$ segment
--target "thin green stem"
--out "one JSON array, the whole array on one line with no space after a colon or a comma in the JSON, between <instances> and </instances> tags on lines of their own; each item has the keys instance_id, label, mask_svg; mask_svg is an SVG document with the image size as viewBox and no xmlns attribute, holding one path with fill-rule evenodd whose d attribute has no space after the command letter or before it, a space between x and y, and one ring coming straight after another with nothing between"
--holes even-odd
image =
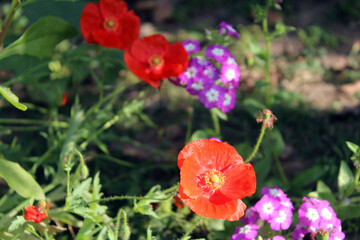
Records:
<instances>
[{"instance_id":1,"label":"thin green stem","mask_svg":"<svg viewBox=\"0 0 360 240\"><path fill-rule=\"evenodd\" d=\"M3 41L10 26L14 15L20 2L19 0L12 0L12 3L11 3L9 12L6 17L0 33L0 50L2 49Z\"/></svg>"},{"instance_id":2,"label":"thin green stem","mask_svg":"<svg viewBox=\"0 0 360 240\"><path fill-rule=\"evenodd\" d=\"M268 14L269 4L268 2L265 9L265 15L262 22L262 26L265 37L266 44L265 59L265 81L267 85L266 84L265 95L265 102L268 107L270 104L270 54L271 40L269 35L268 26L268 22L267 18Z\"/></svg>"},{"instance_id":3,"label":"thin green stem","mask_svg":"<svg viewBox=\"0 0 360 240\"><path fill-rule=\"evenodd\" d=\"M109 50L107 49L105 49L104 55L102 59L102 75L99 84L99 100L100 102L103 98L104 94L104 86L106 74L106 67L107 61L109 54Z\"/></svg>"},{"instance_id":4,"label":"thin green stem","mask_svg":"<svg viewBox=\"0 0 360 240\"><path fill-rule=\"evenodd\" d=\"M115 235L114 239L118 239L118 234L120 225L121 215L124 210L120 209L119 209L116 220L115 231L114 233ZM124 217L126 218L126 214L124 213Z\"/></svg>"},{"instance_id":5,"label":"thin green stem","mask_svg":"<svg viewBox=\"0 0 360 240\"><path fill-rule=\"evenodd\" d=\"M68 123L66 122L50 121L42 120L28 119L24 119L6 118L2 118L0 121L1 124L15 124L13 123L20 124L29 125L34 124L45 125L43 126L47 127L50 125L63 128L67 128L68 127Z\"/></svg>"},{"instance_id":6,"label":"thin green stem","mask_svg":"<svg viewBox=\"0 0 360 240\"><path fill-rule=\"evenodd\" d=\"M285 185L288 185L289 183L288 179L287 179L283 169L280 162L278 155L275 152L273 155L275 160L275 164L278 171L280 175L280 177Z\"/></svg>"},{"instance_id":7,"label":"thin green stem","mask_svg":"<svg viewBox=\"0 0 360 240\"><path fill-rule=\"evenodd\" d=\"M215 111L217 110L214 108L210 110L213 123L214 126L214 130L216 134L216 137L220 137L220 127L219 120Z\"/></svg>"},{"instance_id":8,"label":"thin green stem","mask_svg":"<svg viewBox=\"0 0 360 240\"><path fill-rule=\"evenodd\" d=\"M257 152L262 141L263 137L265 133L266 127L264 123L263 122L259 137L258 138L257 142L254 148L252 153L251 154L245 161L245 163L247 163L251 161Z\"/></svg>"},{"instance_id":9,"label":"thin green stem","mask_svg":"<svg viewBox=\"0 0 360 240\"><path fill-rule=\"evenodd\" d=\"M184 234L180 240L186 240L189 235L197 226L203 218L204 217L199 217L199 218L191 228Z\"/></svg>"},{"instance_id":10,"label":"thin green stem","mask_svg":"<svg viewBox=\"0 0 360 240\"><path fill-rule=\"evenodd\" d=\"M192 130L192 126L194 110L192 107L188 109L188 115L187 117L188 121L186 133L185 142L186 143L190 142L190 139Z\"/></svg>"}]
</instances>

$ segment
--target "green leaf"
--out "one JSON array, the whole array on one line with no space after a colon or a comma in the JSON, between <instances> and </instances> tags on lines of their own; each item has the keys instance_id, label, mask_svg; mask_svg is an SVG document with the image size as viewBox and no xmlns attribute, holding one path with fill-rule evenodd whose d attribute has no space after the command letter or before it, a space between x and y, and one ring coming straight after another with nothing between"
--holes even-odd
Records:
<instances>
[{"instance_id":1,"label":"green leaf","mask_svg":"<svg viewBox=\"0 0 360 240\"><path fill-rule=\"evenodd\" d=\"M14 106L19 109L23 111L27 110L27 107L24 105L20 103L19 104L19 99L15 94L11 92L10 88L5 87L1 86L0 87L0 92L5 98L6 99Z\"/></svg>"},{"instance_id":2,"label":"green leaf","mask_svg":"<svg viewBox=\"0 0 360 240\"><path fill-rule=\"evenodd\" d=\"M69 122L69 127L66 134L66 138L63 144L60 155L60 161L63 161L65 157L67 157L76 147L77 141L81 138L82 134L82 132L78 130L85 119L84 111L81 108L77 101L72 109L72 114L71 112L72 117L70 123Z\"/></svg>"},{"instance_id":3,"label":"green leaf","mask_svg":"<svg viewBox=\"0 0 360 240\"><path fill-rule=\"evenodd\" d=\"M47 16L40 19L29 27L20 38L8 46L0 52L0 60L15 54L25 54L37 57L39 58L50 57L52 56L53 50L57 44L63 40L70 38L76 35L77 33L76 29L72 25L65 21L59 18L51 16Z\"/></svg>"},{"instance_id":4,"label":"green leaf","mask_svg":"<svg viewBox=\"0 0 360 240\"><path fill-rule=\"evenodd\" d=\"M280 156L283 151L285 147L285 145L284 141L280 132L277 128L274 128L266 133L263 140L262 145L263 151L265 156L269 157L274 153L278 156Z\"/></svg>"},{"instance_id":5,"label":"green leaf","mask_svg":"<svg viewBox=\"0 0 360 240\"><path fill-rule=\"evenodd\" d=\"M144 215L149 215L154 217L157 218L159 217L153 210L151 203L155 203L162 202L159 200L155 200L158 199L162 199L166 197L166 195L162 192L161 191L161 187L158 185L157 185L153 187L149 190L149 192L143 197L148 198L138 201L134 201L134 205L133 209L135 213L136 212L140 213Z\"/></svg>"},{"instance_id":6,"label":"green leaf","mask_svg":"<svg viewBox=\"0 0 360 240\"><path fill-rule=\"evenodd\" d=\"M190 141L194 141L200 139L206 139L212 137L217 137L216 134L213 129L206 129L202 130L198 130L194 132L190 138Z\"/></svg>"},{"instance_id":7,"label":"green leaf","mask_svg":"<svg viewBox=\"0 0 360 240\"><path fill-rule=\"evenodd\" d=\"M10 188L17 192L21 196L25 198L30 198L32 197L40 200L45 199L45 195L40 185L36 182L32 176L17 163L5 160L0 158L0 176L6 181Z\"/></svg>"},{"instance_id":8,"label":"green leaf","mask_svg":"<svg viewBox=\"0 0 360 240\"><path fill-rule=\"evenodd\" d=\"M16 229L23 225L26 221L26 219L22 216L17 216L16 220L12 221L8 229L9 232L11 232Z\"/></svg>"},{"instance_id":9,"label":"green leaf","mask_svg":"<svg viewBox=\"0 0 360 240\"><path fill-rule=\"evenodd\" d=\"M353 187L354 183L354 177L352 172L345 161L341 161L339 173L338 178L338 186L341 193L344 194L348 193L349 190Z\"/></svg>"},{"instance_id":10,"label":"green leaf","mask_svg":"<svg viewBox=\"0 0 360 240\"><path fill-rule=\"evenodd\" d=\"M359 149L359 146L351 142L347 141L346 140L346 144L349 149L355 154L356 154Z\"/></svg>"},{"instance_id":11,"label":"green leaf","mask_svg":"<svg viewBox=\"0 0 360 240\"><path fill-rule=\"evenodd\" d=\"M331 190L323 181L319 180L317 183L317 188L316 193L317 191L318 195L321 199L328 200L331 204L332 205L336 204L336 199L333 194Z\"/></svg>"},{"instance_id":12,"label":"green leaf","mask_svg":"<svg viewBox=\"0 0 360 240\"><path fill-rule=\"evenodd\" d=\"M301 188L307 185L316 181L320 178L326 173L327 169L327 168L317 165L315 165L301 172L294 177L290 184L292 188L297 189Z\"/></svg>"},{"instance_id":13,"label":"green leaf","mask_svg":"<svg viewBox=\"0 0 360 240\"><path fill-rule=\"evenodd\" d=\"M348 219L358 219L360 216L360 207L357 205L349 205L345 206L342 206L338 208L336 212L337 212L338 216L342 221Z\"/></svg>"},{"instance_id":14,"label":"green leaf","mask_svg":"<svg viewBox=\"0 0 360 240\"><path fill-rule=\"evenodd\" d=\"M262 104L262 103L257 100L253 98L247 98L243 101L243 105L246 111L256 119L257 118L257 114L258 112L264 110L262 109L266 109L266 106Z\"/></svg>"},{"instance_id":15,"label":"green leaf","mask_svg":"<svg viewBox=\"0 0 360 240\"><path fill-rule=\"evenodd\" d=\"M292 31L295 31L296 29L295 27L289 26L284 25L282 22L277 22L275 26L275 31L271 34L270 38L273 39L279 38Z\"/></svg>"},{"instance_id":16,"label":"green leaf","mask_svg":"<svg viewBox=\"0 0 360 240\"><path fill-rule=\"evenodd\" d=\"M220 110L221 109L216 108L212 108L211 111L213 111L216 115L217 117L225 121L226 121L228 120L227 115Z\"/></svg>"}]
</instances>

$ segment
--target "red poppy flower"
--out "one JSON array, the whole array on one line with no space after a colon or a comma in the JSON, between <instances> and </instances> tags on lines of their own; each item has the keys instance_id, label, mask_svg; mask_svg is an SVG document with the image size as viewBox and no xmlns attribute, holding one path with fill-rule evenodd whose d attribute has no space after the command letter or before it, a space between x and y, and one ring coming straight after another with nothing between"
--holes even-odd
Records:
<instances>
[{"instance_id":1,"label":"red poppy flower","mask_svg":"<svg viewBox=\"0 0 360 240\"><path fill-rule=\"evenodd\" d=\"M100 0L99 3L88 3L84 8L80 20L80 26L81 32L85 40L89 43L96 43L108 48L118 48L123 50L130 46L133 41L139 38L140 28L140 19L133 11L129 11L126 2L119 0Z\"/></svg>"},{"instance_id":2,"label":"red poppy flower","mask_svg":"<svg viewBox=\"0 0 360 240\"><path fill-rule=\"evenodd\" d=\"M246 206L240 199L255 193L256 189L256 178L254 170L251 164L245 164L242 158L233 147L226 143L205 139L201 139L188 143L179 154L178 159L178 166L180 170L180 184L179 191L182 201L193 211L197 214L204 217L234 221L243 216Z\"/></svg>"},{"instance_id":3,"label":"red poppy flower","mask_svg":"<svg viewBox=\"0 0 360 240\"><path fill-rule=\"evenodd\" d=\"M125 62L129 69L139 78L154 87L158 87L161 80L171 77L175 77L185 71L188 63L188 55L182 44L179 42L169 44L166 38L158 34L150 36L134 41L130 48L127 49L124 56Z\"/></svg>"},{"instance_id":4,"label":"red poppy flower","mask_svg":"<svg viewBox=\"0 0 360 240\"><path fill-rule=\"evenodd\" d=\"M31 220L36 223L43 221L47 217L46 214L41 208L33 206L34 205L30 205L26 207L24 213L24 218L27 220Z\"/></svg>"}]
</instances>

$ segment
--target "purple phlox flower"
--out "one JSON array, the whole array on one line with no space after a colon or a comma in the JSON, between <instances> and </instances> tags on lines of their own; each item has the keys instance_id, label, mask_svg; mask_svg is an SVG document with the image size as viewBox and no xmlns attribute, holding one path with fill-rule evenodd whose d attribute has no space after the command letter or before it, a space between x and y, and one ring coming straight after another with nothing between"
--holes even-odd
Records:
<instances>
[{"instance_id":1,"label":"purple phlox flower","mask_svg":"<svg viewBox=\"0 0 360 240\"><path fill-rule=\"evenodd\" d=\"M329 235L329 239L327 240L341 240L345 239L345 234L342 232L338 232L334 234L331 234Z\"/></svg>"},{"instance_id":2,"label":"purple phlox flower","mask_svg":"<svg viewBox=\"0 0 360 240\"><path fill-rule=\"evenodd\" d=\"M239 66L236 64L229 64L223 63L221 69L221 78L220 78L222 82L223 83L230 89L234 89L236 90L239 85L241 75L240 73Z\"/></svg>"},{"instance_id":3,"label":"purple phlox flower","mask_svg":"<svg viewBox=\"0 0 360 240\"><path fill-rule=\"evenodd\" d=\"M191 59L198 65L205 68L205 67L209 67L213 66L212 62L208 59L204 58L194 57Z\"/></svg>"},{"instance_id":4,"label":"purple phlox flower","mask_svg":"<svg viewBox=\"0 0 360 240\"><path fill-rule=\"evenodd\" d=\"M204 68L203 73L208 79L214 82L219 79L220 75L220 72L218 68L210 66L208 66Z\"/></svg>"},{"instance_id":5,"label":"purple phlox flower","mask_svg":"<svg viewBox=\"0 0 360 240\"><path fill-rule=\"evenodd\" d=\"M291 200L287 197L282 197L280 201L281 207L287 208L293 210L294 210L293 204L292 204Z\"/></svg>"},{"instance_id":6,"label":"purple phlox flower","mask_svg":"<svg viewBox=\"0 0 360 240\"><path fill-rule=\"evenodd\" d=\"M292 239L295 240L303 240L304 236L308 233L309 233L309 231L306 227L301 224L297 224L295 225L295 229L292 233Z\"/></svg>"},{"instance_id":7,"label":"purple phlox flower","mask_svg":"<svg viewBox=\"0 0 360 240\"><path fill-rule=\"evenodd\" d=\"M269 187L265 187L261 190L261 194L265 195L269 195L269 196L277 199L280 200L284 198L287 198L286 194L279 188L277 187L267 188Z\"/></svg>"},{"instance_id":8,"label":"purple phlox flower","mask_svg":"<svg viewBox=\"0 0 360 240\"><path fill-rule=\"evenodd\" d=\"M292 222L292 214L293 216L291 209L287 208L279 208L274 214L274 215L269 221L271 229L276 231L285 230L289 228Z\"/></svg>"},{"instance_id":9,"label":"purple phlox flower","mask_svg":"<svg viewBox=\"0 0 360 240\"><path fill-rule=\"evenodd\" d=\"M332 207L331 206L326 204L327 200L326 202L321 201L317 207L317 209L320 215L321 220L320 218L319 228L321 228L323 227L328 229L328 225L329 226L335 225L336 215L336 214Z\"/></svg>"},{"instance_id":10,"label":"purple phlox flower","mask_svg":"<svg viewBox=\"0 0 360 240\"><path fill-rule=\"evenodd\" d=\"M205 52L205 56L213 59L219 62L220 63L224 63L228 58L231 55L228 49L220 45L213 44L208 47L207 48Z\"/></svg>"},{"instance_id":11,"label":"purple phlox flower","mask_svg":"<svg viewBox=\"0 0 360 240\"><path fill-rule=\"evenodd\" d=\"M321 218L316 206L314 205L309 201L308 202L304 202L300 207L298 211L299 217L300 222L305 226L308 227L312 227L316 229L318 229Z\"/></svg>"},{"instance_id":12,"label":"purple phlox flower","mask_svg":"<svg viewBox=\"0 0 360 240\"><path fill-rule=\"evenodd\" d=\"M244 217L242 217L241 221L246 224L254 224L258 221L259 217L259 216L258 212L257 212L255 207L251 207L247 209L246 209Z\"/></svg>"},{"instance_id":13,"label":"purple phlox flower","mask_svg":"<svg viewBox=\"0 0 360 240\"><path fill-rule=\"evenodd\" d=\"M234 37L240 38L240 34L238 32L233 26L232 24L229 24L223 21L222 21L219 26L218 34L220 35L224 35L226 33L231 36Z\"/></svg>"},{"instance_id":14,"label":"purple phlox flower","mask_svg":"<svg viewBox=\"0 0 360 240\"><path fill-rule=\"evenodd\" d=\"M230 90L225 90L224 95L223 101L220 103L219 107L223 113L227 113L228 112L234 108L236 103L236 93L234 91Z\"/></svg>"},{"instance_id":15,"label":"purple phlox flower","mask_svg":"<svg viewBox=\"0 0 360 240\"><path fill-rule=\"evenodd\" d=\"M215 107L219 107L222 103L224 98L225 90L224 88L218 85L214 84L210 84L203 87L205 88L199 93L199 99L201 103L203 103L206 108L211 109Z\"/></svg>"},{"instance_id":16,"label":"purple phlox flower","mask_svg":"<svg viewBox=\"0 0 360 240\"><path fill-rule=\"evenodd\" d=\"M278 235L273 237L271 238L273 239L267 238L264 240L287 240L283 237Z\"/></svg>"},{"instance_id":17,"label":"purple phlox flower","mask_svg":"<svg viewBox=\"0 0 360 240\"><path fill-rule=\"evenodd\" d=\"M260 227L254 224L249 224L247 225L236 227L235 231L236 232L232 235L231 240L252 240L256 238L258 233L257 231L259 228Z\"/></svg>"},{"instance_id":18,"label":"purple phlox flower","mask_svg":"<svg viewBox=\"0 0 360 240\"><path fill-rule=\"evenodd\" d=\"M184 47L187 53L190 54L192 53L201 51L201 50L200 42L199 41L191 40L187 40L183 42L182 43L182 44Z\"/></svg>"},{"instance_id":19,"label":"purple phlox flower","mask_svg":"<svg viewBox=\"0 0 360 240\"><path fill-rule=\"evenodd\" d=\"M274 215L276 211L280 205L280 203L278 200L268 196L269 195L264 195L255 205L255 207L260 216L261 219L264 220L271 220Z\"/></svg>"},{"instance_id":20,"label":"purple phlox flower","mask_svg":"<svg viewBox=\"0 0 360 240\"><path fill-rule=\"evenodd\" d=\"M222 142L219 138L213 137L207 138L210 140L214 140L218 142Z\"/></svg>"},{"instance_id":21,"label":"purple phlox flower","mask_svg":"<svg viewBox=\"0 0 360 240\"><path fill-rule=\"evenodd\" d=\"M193 57L191 59L190 57L189 63L186 70L181 74L177 77L180 79L180 85L182 85L184 86L188 84L188 82L193 81L197 81L202 78L203 78L203 66L199 65L197 59L198 58Z\"/></svg>"}]
</instances>

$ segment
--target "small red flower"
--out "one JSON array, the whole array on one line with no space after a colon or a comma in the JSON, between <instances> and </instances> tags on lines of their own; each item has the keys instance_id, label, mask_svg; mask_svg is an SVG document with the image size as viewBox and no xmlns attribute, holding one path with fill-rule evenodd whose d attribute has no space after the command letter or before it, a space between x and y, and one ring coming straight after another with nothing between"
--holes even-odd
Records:
<instances>
[{"instance_id":1,"label":"small red flower","mask_svg":"<svg viewBox=\"0 0 360 240\"><path fill-rule=\"evenodd\" d=\"M178 159L178 166L180 170L180 184L179 191L182 201L193 211L197 214L204 217L234 221L243 216L246 206L240 199L254 194L256 190L256 178L254 170L251 164L245 164L242 158L233 147L226 143L213 140L201 139L188 143L179 154Z\"/></svg>"},{"instance_id":2,"label":"small red flower","mask_svg":"<svg viewBox=\"0 0 360 240\"><path fill-rule=\"evenodd\" d=\"M131 45L133 41L139 38L140 30L140 19L133 11L129 11L126 2L119 0L100 0L99 3L88 3L84 8L80 20L80 26L81 32L85 40L89 43L96 43L108 48L118 48L124 50Z\"/></svg>"},{"instance_id":3,"label":"small red flower","mask_svg":"<svg viewBox=\"0 0 360 240\"><path fill-rule=\"evenodd\" d=\"M68 93L63 93L62 98L61 106L65 106L68 100Z\"/></svg>"},{"instance_id":4,"label":"small red flower","mask_svg":"<svg viewBox=\"0 0 360 240\"><path fill-rule=\"evenodd\" d=\"M31 220L36 223L43 221L47 217L45 211L39 207L36 207L32 205L30 205L26 207L24 213L24 218L27 220Z\"/></svg>"},{"instance_id":5,"label":"small red flower","mask_svg":"<svg viewBox=\"0 0 360 240\"><path fill-rule=\"evenodd\" d=\"M130 48L125 51L124 59L127 66L138 78L148 83L153 87L159 87L159 84L164 78L175 77L185 71L188 63L188 55L182 44L179 42L169 44L166 38L158 34L154 35L150 36L134 41Z\"/></svg>"}]
</instances>

